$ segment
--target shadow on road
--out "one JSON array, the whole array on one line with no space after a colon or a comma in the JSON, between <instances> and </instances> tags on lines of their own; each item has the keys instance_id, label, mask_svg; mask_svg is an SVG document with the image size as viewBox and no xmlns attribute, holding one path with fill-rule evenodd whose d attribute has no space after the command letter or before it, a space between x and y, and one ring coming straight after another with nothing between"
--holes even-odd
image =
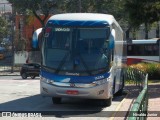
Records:
<instances>
[{"instance_id":1,"label":"shadow on road","mask_svg":"<svg viewBox=\"0 0 160 120\"><path fill-rule=\"evenodd\" d=\"M27 81L32 80L40 80L40 77L37 77L33 79L31 79L31 77L26 78L28 79L22 79L20 75L19 78L15 78L11 80L27 80L25 81L29 80Z\"/></svg>"},{"instance_id":2,"label":"shadow on road","mask_svg":"<svg viewBox=\"0 0 160 120\"><path fill-rule=\"evenodd\" d=\"M60 117L79 116L85 116L92 117L90 116L97 117L107 117L105 116L111 117L114 111L113 110L105 112L103 111L103 107L100 107L95 104L97 101L92 100L76 99L72 99L66 98L62 99L62 103L60 104L52 104L51 98L46 97L42 97L42 96L38 94L36 95L32 95L34 96L29 95L26 97L24 97L25 95L21 98L10 101L3 103L0 104L0 111L7 111L30 112L41 112L47 114L52 115L56 117ZM113 98L113 102L116 101L122 101L125 96L124 95L122 96ZM109 106L112 107L112 106L113 105Z\"/></svg>"},{"instance_id":3,"label":"shadow on road","mask_svg":"<svg viewBox=\"0 0 160 120\"><path fill-rule=\"evenodd\" d=\"M148 87L148 91L149 99L160 98L160 83L155 83L157 84L149 84Z\"/></svg>"},{"instance_id":4,"label":"shadow on road","mask_svg":"<svg viewBox=\"0 0 160 120\"><path fill-rule=\"evenodd\" d=\"M149 99L152 98L160 98L160 83L150 83L152 84L148 84L148 91ZM128 94L127 98L130 99L132 99L138 97L138 96L141 91L140 87L133 85L129 85L131 86L127 86L125 87Z\"/></svg>"}]
</instances>

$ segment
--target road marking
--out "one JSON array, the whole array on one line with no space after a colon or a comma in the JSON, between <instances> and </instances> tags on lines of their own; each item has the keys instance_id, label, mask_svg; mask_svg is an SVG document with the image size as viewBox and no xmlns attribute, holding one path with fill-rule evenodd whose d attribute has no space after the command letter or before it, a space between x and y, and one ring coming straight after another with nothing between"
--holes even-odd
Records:
<instances>
[{"instance_id":1,"label":"road marking","mask_svg":"<svg viewBox=\"0 0 160 120\"><path fill-rule=\"evenodd\" d=\"M108 119L110 120L114 120L115 116L117 112L118 111L119 111L122 105L125 101L128 96L128 92L127 95L125 97L116 108L115 112L110 116L113 116Z\"/></svg>"}]
</instances>

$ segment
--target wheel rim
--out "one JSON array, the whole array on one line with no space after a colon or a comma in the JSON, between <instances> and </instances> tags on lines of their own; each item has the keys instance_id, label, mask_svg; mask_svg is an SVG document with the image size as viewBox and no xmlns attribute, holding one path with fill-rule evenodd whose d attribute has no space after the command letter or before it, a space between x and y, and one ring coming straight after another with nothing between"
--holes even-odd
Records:
<instances>
[{"instance_id":1,"label":"wheel rim","mask_svg":"<svg viewBox=\"0 0 160 120\"><path fill-rule=\"evenodd\" d=\"M27 77L26 73L23 73L22 76L23 79L26 79Z\"/></svg>"},{"instance_id":2,"label":"wheel rim","mask_svg":"<svg viewBox=\"0 0 160 120\"><path fill-rule=\"evenodd\" d=\"M32 79L36 78L34 77L36 76L31 76Z\"/></svg>"}]
</instances>

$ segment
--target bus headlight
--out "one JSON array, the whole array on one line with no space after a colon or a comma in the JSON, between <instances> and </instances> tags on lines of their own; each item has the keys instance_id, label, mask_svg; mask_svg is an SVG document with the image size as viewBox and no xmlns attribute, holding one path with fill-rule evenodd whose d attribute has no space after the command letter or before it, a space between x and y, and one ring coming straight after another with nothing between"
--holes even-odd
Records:
<instances>
[{"instance_id":1,"label":"bus headlight","mask_svg":"<svg viewBox=\"0 0 160 120\"><path fill-rule=\"evenodd\" d=\"M44 82L49 84L53 84L54 82L54 81L43 77L42 76L40 80Z\"/></svg>"},{"instance_id":2,"label":"bus headlight","mask_svg":"<svg viewBox=\"0 0 160 120\"><path fill-rule=\"evenodd\" d=\"M92 82L95 84L99 85L107 83L110 79L111 78L107 78L99 80Z\"/></svg>"}]
</instances>

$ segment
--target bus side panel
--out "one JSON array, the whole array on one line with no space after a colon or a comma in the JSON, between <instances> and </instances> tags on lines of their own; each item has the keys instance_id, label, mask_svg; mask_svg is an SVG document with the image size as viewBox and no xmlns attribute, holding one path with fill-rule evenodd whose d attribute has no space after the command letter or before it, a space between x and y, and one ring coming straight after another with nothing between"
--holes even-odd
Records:
<instances>
[{"instance_id":1,"label":"bus side panel","mask_svg":"<svg viewBox=\"0 0 160 120\"><path fill-rule=\"evenodd\" d=\"M115 37L115 44L114 57L114 61L115 71L114 69L115 75L115 91L114 91L115 93L119 91L121 89L122 85L123 69L124 63L125 65L124 61L126 61L125 58L126 60L126 56L124 52L125 52L124 49L125 45L123 44L125 44L123 40L123 32L121 30L120 31L118 27L115 27L116 34Z\"/></svg>"}]
</instances>

